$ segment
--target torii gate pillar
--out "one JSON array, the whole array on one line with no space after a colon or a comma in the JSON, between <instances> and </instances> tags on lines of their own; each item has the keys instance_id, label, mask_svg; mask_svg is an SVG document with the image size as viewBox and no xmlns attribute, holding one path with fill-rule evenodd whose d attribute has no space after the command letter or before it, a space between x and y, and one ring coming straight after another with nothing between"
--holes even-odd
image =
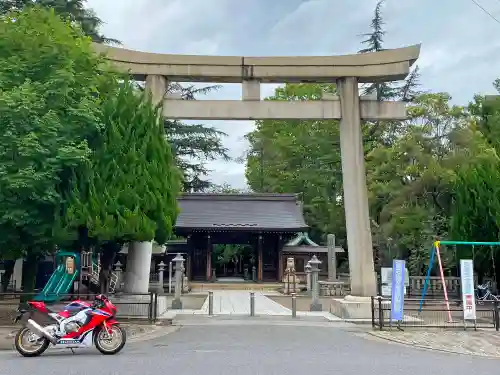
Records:
<instances>
[{"instance_id":1,"label":"torii gate pillar","mask_svg":"<svg viewBox=\"0 0 500 375\"><path fill-rule=\"evenodd\" d=\"M374 265L368 203L364 154L360 113L360 102L358 90L358 80L354 77L348 77L337 80L337 87L340 98L342 117L340 121L340 139L343 181L344 203L345 210L350 274L350 283L351 295L365 297L376 295L376 280L374 270Z\"/></svg>"}]
</instances>

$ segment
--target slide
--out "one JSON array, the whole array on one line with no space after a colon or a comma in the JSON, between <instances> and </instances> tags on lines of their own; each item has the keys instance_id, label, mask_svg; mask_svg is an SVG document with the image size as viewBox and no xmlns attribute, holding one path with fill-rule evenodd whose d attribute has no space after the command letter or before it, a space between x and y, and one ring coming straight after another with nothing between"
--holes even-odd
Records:
<instances>
[{"instance_id":1,"label":"slide","mask_svg":"<svg viewBox=\"0 0 500 375\"><path fill-rule=\"evenodd\" d=\"M77 280L78 273L78 269L77 265L78 261L78 254L63 252L61 252L56 255L56 259L59 264L44 288L33 300L42 301L50 303L59 301L67 294L69 293L75 280Z\"/></svg>"}]
</instances>

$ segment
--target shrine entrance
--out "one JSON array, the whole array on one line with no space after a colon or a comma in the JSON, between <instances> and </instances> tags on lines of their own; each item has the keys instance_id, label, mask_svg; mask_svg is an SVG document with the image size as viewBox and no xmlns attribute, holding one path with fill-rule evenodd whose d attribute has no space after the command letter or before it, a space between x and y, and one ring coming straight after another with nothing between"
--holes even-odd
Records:
<instances>
[{"instance_id":1,"label":"shrine entrance","mask_svg":"<svg viewBox=\"0 0 500 375\"><path fill-rule=\"evenodd\" d=\"M181 211L176 223L175 230L176 234L187 238L187 274L193 281L211 281L224 280L236 282L241 281L270 281L275 282L281 278L279 262L283 246L298 233L307 229L297 197L293 194L193 194L183 194L178 200Z\"/></svg>"}]
</instances>

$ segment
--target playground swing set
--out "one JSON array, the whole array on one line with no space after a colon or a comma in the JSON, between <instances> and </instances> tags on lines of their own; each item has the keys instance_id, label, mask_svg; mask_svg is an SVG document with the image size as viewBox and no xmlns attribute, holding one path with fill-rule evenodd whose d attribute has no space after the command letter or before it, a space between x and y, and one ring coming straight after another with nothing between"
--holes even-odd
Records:
<instances>
[{"instance_id":1,"label":"playground swing set","mask_svg":"<svg viewBox=\"0 0 500 375\"><path fill-rule=\"evenodd\" d=\"M429 285L431 274L435 259L437 257L439 273L442 285L446 307L448 314L449 322L452 321L451 311L448 296L444 273L442 263L440 249L442 245L447 246L451 245L455 247L455 259L457 259L457 253L456 246L472 246L472 261L474 265L476 255L475 250L475 246L488 246L490 249L490 256L493 267L493 281L496 286L497 280L495 266L495 260L493 246L500 246L500 242L482 242L460 241L435 241L432 247L429 264L419 305L419 314L422 310L423 304ZM494 297L495 301L499 298ZM460 269L457 265L457 270Z\"/></svg>"}]
</instances>

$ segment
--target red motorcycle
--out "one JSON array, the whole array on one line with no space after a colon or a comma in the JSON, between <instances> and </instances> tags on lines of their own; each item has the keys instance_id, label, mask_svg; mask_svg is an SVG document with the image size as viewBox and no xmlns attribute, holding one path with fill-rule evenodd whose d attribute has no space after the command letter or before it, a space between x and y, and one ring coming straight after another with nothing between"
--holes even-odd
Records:
<instances>
[{"instance_id":1,"label":"red motorcycle","mask_svg":"<svg viewBox=\"0 0 500 375\"><path fill-rule=\"evenodd\" d=\"M43 354L51 344L57 347L67 348L74 352L74 348L85 348L94 345L103 355L111 355L120 352L126 343L126 332L114 318L118 310L105 295L97 295L93 303L76 300L65 306L63 311L57 312L53 311L43 302L32 301L28 302L28 309L20 309L14 322L23 321L23 326L15 336L15 347L20 354L26 357L34 357ZM39 324L32 318L34 314L41 314L49 318L50 324L43 326Z\"/></svg>"}]
</instances>

